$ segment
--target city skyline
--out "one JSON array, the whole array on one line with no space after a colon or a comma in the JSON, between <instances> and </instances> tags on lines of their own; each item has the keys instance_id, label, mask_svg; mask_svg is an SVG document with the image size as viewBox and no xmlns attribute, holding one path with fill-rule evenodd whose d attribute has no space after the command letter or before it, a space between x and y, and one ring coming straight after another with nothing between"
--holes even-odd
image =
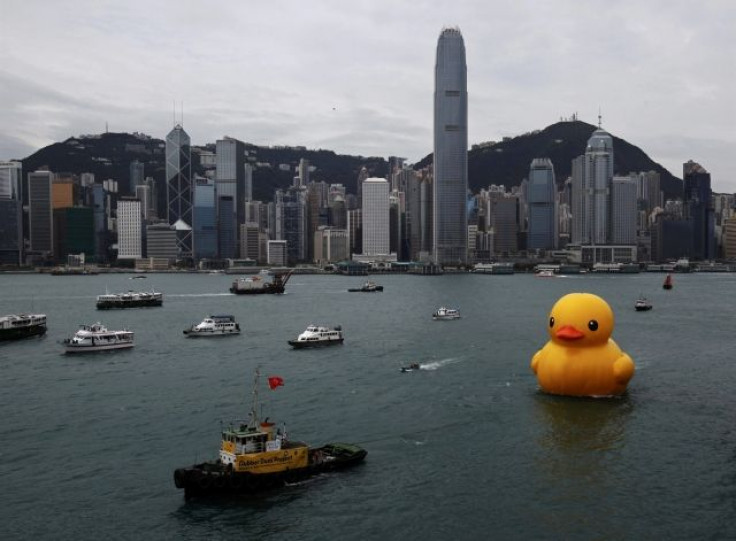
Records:
<instances>
[{"instance_id":1,"label":"city skyline","mask_svg":"<svg viewBox=\"0 0 736 541\"><path fill-rule=\"evenodd\" d=\"M300 145L356 155L403 155L413 162L432 152L432 82L433 46L442 27L459 25L468 47L469 145L539 129L573 113L592 124L601 109L604 129L637 145L676 176L681 176L681 164L693 158L711 172L714 191L736 191L736 165L728 157L736 139L732 127L736 114L731 96L736 86L732 55L736 39L730 33L736 18L736 4L718 0L696 7L684 2L621 2L613 6L599 0L582 6L572 1L545 5L529 1L511 5L470 2L451 7L429 1L421 6L390 5L384 2L356 5L321 2L306 7L299 4L212 7L195 1L183 10L161 3L141 17L143 3L108 5L79 1L60 5L6 0L0 10L6 25L1 40L0 99L0 159L24 158L45 145L88 132L139 131L161 138L172 128L172 102L184 102L184 125L195 146L227 136L262 145Z\"/></svg>"}]
</instances>

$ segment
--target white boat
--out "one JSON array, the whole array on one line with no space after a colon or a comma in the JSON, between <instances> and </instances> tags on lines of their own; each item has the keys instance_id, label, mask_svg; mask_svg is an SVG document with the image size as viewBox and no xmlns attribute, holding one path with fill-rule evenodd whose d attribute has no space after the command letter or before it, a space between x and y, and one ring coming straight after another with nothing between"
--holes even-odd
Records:
<instances>
[{"instance_id":1,"label":"white boat","mask_svg":"<svg viewBox=\"0 0 736 541\"><path fill-rule=\"evenodd\" d=\"M443 307L440 307L434 312L432 316L434 320L452 320L461 318L459 311L455 309Z\"/></svg>"},{"instance_id":2,"label":"white boat","mask_svg":"<svg viewBox=\"0 0 736 541\"><path fill-rule=\"evenodd\" d=\"M554 278L555 276L554 271L550 269L544 269L537 271L536 276L536 277L545 278Z\"/></svg>"},{"instance_id":3,"label":"white boat","mask_svg":"<svg viewBox=\"0 0 736 541\"><path fill-rule=\"evenodd\" d=\"M295 348L320 347L341 344L344 340L343 334L341 326L330 327L319 325L309 325L306 330L299 335L296 340L289 340L288 343Z\"/></svg>"},{"instance_id":4,"label":"white boat","mask_svg":"<svg viewBox=\"0 0 736 541\"><path fill-rule=\"evenodd\" d=\"M134 333L126 329L124 330L111 331L98 322L92 325L81 325L79 329L74 336L64 341L66 349L66 353L81 353L130 348L134 346Z\"/></svg>"},{"instance_id":5,"label":"white boat","mask_svg":"<svg viewBox=\"0 0 736 541\"><path fill-rule=\"evenodd\" d=\"M647 311L652 309L653 307L650 301L641 295L635 302L635 311Z\"/></svg>"},{"instance_id":6,"label":"white boat","mask_svg":"<svg viewBox=\"0 0 736 541\"><path fill-rule=\"evenodd\" d=\"M213 315L205 318L201 323L194 325L189 329L182 331L188 337L209 337L237 335L241 332L240 327L232 315Z\"/></svg>"},{"instance_id":7,"label":"white boat","mask_svg":"<svg viewBox=\"0 0 736 541\"><path fill-rule=\"evenodd\" d=\"M47 329L46 324L46 314L24 314L16 315L12 314L0 317L0 341L24 338L30 336L41 335L45 333Z\"/></svg>"}]
</instances>

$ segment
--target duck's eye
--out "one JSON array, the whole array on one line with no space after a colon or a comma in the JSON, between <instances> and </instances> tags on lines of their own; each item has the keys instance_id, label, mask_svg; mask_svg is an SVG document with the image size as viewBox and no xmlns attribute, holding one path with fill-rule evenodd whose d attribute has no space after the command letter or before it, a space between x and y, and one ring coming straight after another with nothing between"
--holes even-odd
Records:
<instances>
[{"instance_id":1,"label":"duck's eye","mask_svg":"<svg viewBox=\"0 0 736 541\"><path fill-rule=\"evenodd\" d=\"M550 317L549 322L550 329L552 327L553 327L555 322L554 317Z\"/></svg>"},{"instance_id":2,"label":"duck's eye","mask_svg":"<svg viewBox=\"0 0 736 541\"><path fill-rule=\"evenodd\" d=\"M595 320L590 320L588 324L588 328L592 331L596 331L598 328L598 322Z\"/></svg>"}]
</instances>

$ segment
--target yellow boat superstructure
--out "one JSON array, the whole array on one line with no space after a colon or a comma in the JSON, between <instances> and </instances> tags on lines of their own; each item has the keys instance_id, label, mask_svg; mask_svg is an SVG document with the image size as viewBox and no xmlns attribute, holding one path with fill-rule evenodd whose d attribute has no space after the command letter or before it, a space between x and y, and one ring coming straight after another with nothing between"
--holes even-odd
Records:
<instances>
[{"instance_id":1,"label":"yellow boat superstructure","mask_svg":"<svg viewBox=\"0 0 736 541\"><path fill-rule=\"evenodd\" d=\"M232 427L222 432L222 443L220 451L220 461L226 466L231 465L233 470L237 472L248 472L254 474L267 474L283 472L296 469L307 468L309 461L309 448L305 443L286 440L281 431L276 429L273 423L263 422L258 426L241 424L237 427Z\"/></svg>"}]
</instances>

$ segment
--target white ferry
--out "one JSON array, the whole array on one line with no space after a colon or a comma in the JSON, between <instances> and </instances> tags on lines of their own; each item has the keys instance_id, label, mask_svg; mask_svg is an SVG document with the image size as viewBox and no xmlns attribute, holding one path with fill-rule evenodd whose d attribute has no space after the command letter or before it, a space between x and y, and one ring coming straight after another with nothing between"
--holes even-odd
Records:
<instances>
[{"instance_id":1,"label":"white ferry","mask_svg":"<svg viewBox=\"0 0 736 541\"><path fill-rule=\"evenodd\" d=\"M201 323L194 325L189 329L182 331L186 336L191 338L198 337L211 337L237 335L241 332L240 327L232 315L213 315L205 318Z\"/></svg>"},{"instance_id":2,"label":"white ferry","mask_svg":"<svg viewBox=\"0 0 736 541\"><path fill-rule=\"evenodd\" d=\"M443 307L440 307L434 312L432 316L434 320L452 320L461 318L459 311L455 309Z\"/></svg>"},{"instance_id":3,"label":"white ferry","mask_svg":"<svg viewBox=\"0 0 736 541\"><path fill-rule=\"evenodd\" d=\"M341 326L337 326L333 328L319 325L309 325L306 330L297 337L297 339L287 341L291 346L295 348L320 347L332 345L342 344L344 340L343 334Z\"/></svg>"},{"instance_id":4,"label":"white ferry","mask_svg":"<svg viewBox=\"0 0 736 541\"><path fill-rule=\"evenodd\" d=\"M111 331L98 322L92 325L81 325L79 329L74 336L64 341L66 349L66 353L82 353L131 348L135 345L133 341L134 335L133 331L125 330Z\"/></svg>"},{"instance_id":5,"label":"white ferry","mask_svg":"<svg viewBox=\"0 0 736 541\"><path fill-rule=\"evenodd\" d=\"M21 314L19 315L8 315L0 317L0 341L18 339L43 334L47 331L46 322L46 314Z\"/></svg>"}]
</instances>

